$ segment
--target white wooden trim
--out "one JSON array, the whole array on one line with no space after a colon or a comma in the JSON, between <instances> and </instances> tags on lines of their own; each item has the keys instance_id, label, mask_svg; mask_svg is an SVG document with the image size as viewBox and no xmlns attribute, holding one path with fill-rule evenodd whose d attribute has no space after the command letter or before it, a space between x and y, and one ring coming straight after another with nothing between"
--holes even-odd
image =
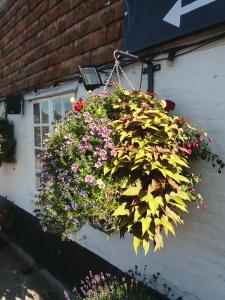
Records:
<instances>
[{"instance_id":1,"label":"white wooden trim","mask_svg":"<svg viewBox=\"0 0 225 300\"><path fill-rule=\"evenodd\" d=\"M74 82L67 83L59 86L47 88L39 90L37 90L36 94L33 90L33 92L30 92L24 95L24 100L27 101L31 101L38 100L51 97L54 97L67 94L70 93L76 93L78 89L78 85L79 85L78 81L72 81Z\"/></svg>"}]
</instances>

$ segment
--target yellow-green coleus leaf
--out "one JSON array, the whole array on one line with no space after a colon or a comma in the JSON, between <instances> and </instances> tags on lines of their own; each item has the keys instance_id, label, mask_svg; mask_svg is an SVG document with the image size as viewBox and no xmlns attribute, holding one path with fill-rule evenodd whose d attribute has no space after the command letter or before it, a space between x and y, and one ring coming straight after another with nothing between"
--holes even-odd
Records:
<instances>
[{"instance_id":1,"label":"yellow-green coleus leaf","mask_svg":"<svg viewBox=\"0 0 225 300\"><path fill-rule=\"evenodd\" d=\"M125 215L129 216L130 214L129 210L127 209L126 208L126 203L124 203L121 205L114 211L113 216L125 216Z\"/></svg>"},{"instance_id":2,"label":"yellow-green coleus leaf","mask_svg":"<svg viewBox=\"0 0 225 300\"><path fill-rule=\"evenodd\" d=\"M140 247L142 243L142 239L141 239L138 237L134 235L133 240L133 245L136 255L138 254L138 250Z\"/></svg>"},{"instance_id":3,"label":"yellow-green coleus leaf","mask_svg":"<svg viewBox=\"0 0 225 300\"><path fill-rule=\"evenodd\" d=\"M167 237L168 235L168 231L170 231L175 237L175 233L173 225L172 225L167 216L163 215L161 218L161 223L164 228L164 230Z\"/></svg>"},{"instance_id":4,"label":"yellow-green coleus leaf","mask_svg":"<svg viewBox=\"0 0 225 300\"><path fill-rule=\"evenodd\" d=\"M163 238L160 232L160 228L158 225L155 230L154 242L155 242L154 252L155 252L160 249L163 248Z\"/></svg>"},{"instance_id":5,"label":"yellow-green coleus leaf","mask_svg":"<svg viewBox=\"0 0 225 300\"><path fill-rule=\"evenodd\" d=\"M142 243L145 255L149 252L150 248L150 243L149 239L145 238L147 239L143 239Z\"/></svg>"},{"instance_id":6,"label":"yellow-green coleus leaf","mask_svg":"<svg viewBox=\"0 0 225 300\"><path fill-rule=\"evenodd\" d=\"M143 237L148 230L149 230L152 220L153 219L149 216L145 216L147 217L143 217L140 221L142 226L142 235Z\"/></svg>"},{"instance_id":7,"label":"yellow-green coleus leaf","mask_svg":"<svg viewBox=\"0 0 225 300\"><path fill-rule=\"evenodd\" d=\"M122 196L138 196L141 190L142 186L141 181L139 180L136 181L136 186L131 186L126 189L122 194Z\"/></svg>"},{"instance_id":8,"label":"yellow-green coleus leaf","mask_svg":"<svg viewBox=\"0 0 225 300\"><path fill-rule=\"evenodd\" d=\"M149 204L150 210L152 215L155 215L156 214L158 210L160 205L164 206L163 205L163 200L161 196L157 196L159 197L153 198L150 202L149 200Z\"/></svg>"}]
</instances>

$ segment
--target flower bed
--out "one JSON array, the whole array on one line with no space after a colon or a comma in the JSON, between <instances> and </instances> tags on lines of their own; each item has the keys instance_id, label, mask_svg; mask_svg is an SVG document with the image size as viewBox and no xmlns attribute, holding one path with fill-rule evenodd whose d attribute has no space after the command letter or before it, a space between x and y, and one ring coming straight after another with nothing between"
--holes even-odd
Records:
<instances>
[{"instance_id":1,"label":"flower bed","mask_svg":"<svg viewBox=\"0 0 225 300\"><path fill-rule=\"evenodd\" d=\"M174 109L175 105L171 100L157 100L151 95L137 91L130 92L118 86L113 93L103 93L98 96L90 94L85 100L81 99L75 102L72 109L67 115L65 120L56 124L55 131L49 135L45 142L45 149L43 159L43 168L41 184L37 197L37 208L36 212L41 222L43 229L61 234L63 239L71 238L86 222L100 224L105 232L119 231L122 237L127 231L133 235L133 241L135 252L142 245L146 254L149 250L152 243L155 251L163 247L163 237L162 232L175 234L174 226L183 222L179 212L183 211L188 212L188 203L195 202L199 207L204 205L202 197L195 188L201 177L188 171L191 160L199 158L210 160L219 167L219 174L224 165L217 155L213 154L208 146L211 141L206 131L195 128L184 117L177 115L172 115L168 112Z\"/></svg>"}]
</instances>

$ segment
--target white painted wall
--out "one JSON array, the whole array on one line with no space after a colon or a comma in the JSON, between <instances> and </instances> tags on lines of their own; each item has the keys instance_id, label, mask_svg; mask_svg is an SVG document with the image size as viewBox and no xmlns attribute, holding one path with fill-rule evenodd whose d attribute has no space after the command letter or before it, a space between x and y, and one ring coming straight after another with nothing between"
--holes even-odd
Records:
<instances>
[{"instance_id":1,"label":"white painted wall","mask_svg":"<svg viewBox=\"0 0 225 300\"><path fill-rule=\"evenodd\" d=\"M191 213L184 216L185 224L177 228L177 238L171 237L165 242L165 248L157 254L151 253L145 257L142 253L135 257L132 247L131 239L128 235L125 240L120 241L117 234L113 234L109 241L104 234L85 225L74 240L107 260L125 272L136 264L143 266L147 264L149 273L160 272L164 281L170 285L177 294L183 296L183 299L220 300L225 300L225 175L220 175L205 162L199 162L194 164L193 168L204 176L204 180L200 187L200 191L204 194L208 205L208 211L200 211L193 207ZM168 98L176 102L176 111L188 117L202 128L206 128L214 138L213 149L225 159L225 46L223 40L209 47L199 50L178 58L171 64L163 61L161 71L155 73L155 91L163 98ZM33 202L34 185L33 138L31 102L26 102L25 116L10 116L15 124L17 143L17 163L14 167L4 166L0 168L0 193L5 194L18 205L32 213L34 206ZM140 63L125 68L135 88L139 88L141 69ZM86 91L79 85L77 96L85 96ZM144 75L142 89L147 90L146 76Z\"/></svg>"}]
</instances>

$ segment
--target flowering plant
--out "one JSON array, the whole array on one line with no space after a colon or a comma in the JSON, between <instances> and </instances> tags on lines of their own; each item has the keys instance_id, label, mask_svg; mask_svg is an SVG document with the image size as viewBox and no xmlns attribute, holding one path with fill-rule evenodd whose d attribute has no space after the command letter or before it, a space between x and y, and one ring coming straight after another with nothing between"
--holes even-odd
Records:
<instances>
[{"instance_id":1,"label":"flowering plant","mask_svg":"<svg viewBox=\"0 0 225 300\"><path fill-rule=\"evenodd\" d=\"M185 119L178 115L172 115L168 112L173 110L176 104L169 100L158 100L149 94L137 91L130 92L118 86L112 94L89 95L85 102L83 98L74 103L72 111L68 113L65 121L57 124L54 132L49 135L45 143L45 151L43 159L43 171L41 184L37 198L37 214L41 221L43 228L56 232L60 232L63 238L67 238L74 234L87 221L91 224L97 221L108 231L119 230L122 237L127 232L133 235L133 243L136 253L142 245L146 254L149 250L152 243L155 251L163 247L163 237L162 232L175 234L174 224L183 223L179 211L188 211L188 203L195 202L200 207L203 203L202 196L194 189L201 177L189 172L191 159L196 158L206 159L218 164L220 172L225 165L217 155L212 153L208 143L212 140L207 136L207 132L194 127Z\"/></svg>"},{"instance_id":2,"label":"flowering plant","mask_svg":"<svg viewBox=\"0 0 225 300\"><path fill-rule=\"evenodd\" d=\"M74 288L73 293L75 297L69 295L67 291L64 291L64 299L67 300L77 299L94 300L159 300L167 300L168 290L166 293L167 295L161 295L157 292L148 287L149 282L147 282L147 278L143 279L140 275L141 275L137 270L137 266L134 272L131 269L127 276L121 278L117 276L107 273L94 274L90 271L83 281L81 279L81 284L79 288ZM157 281L159 275L154 275L152 282L153 281Z\"/></svg>"},{"instance_id":3,"label":"flowering plant","mask_svg":"<svg viewBox=\"0 0 225 300\"><path fill-rule=\"evenodd\" d=\"M5 117L1 117L0 120L0 167L3 162L8 163L14 163L15 161L15 152L16 142L14 136L14 127L12 123L8 121Z\"/></svg>"},{"instance_id":4,"label":"flowering plant","mask_svg":"<svg viewBox=\"0 0 225 300\"><path fill-rule=\"evenodd\" d=\"M111 216L118 205L117 200L119 182L115 181L112 176L104 177L103 168L116 154L115 146L112 138L113 134L106 111L99 97L93 97L86 102L84 111L84 100L82 99L74 103L72 111L68 113L64 122L56 124L55 132L49 135L45 142L45 152L43 158L42 180L39 189L37 201L37 215L40 217L43 227L54 232L60 232L63 238L68 238L82 226L85 222L96 223L100 223L104 229L111 227L115 218Z\"/></svg>"}]
</instances>

